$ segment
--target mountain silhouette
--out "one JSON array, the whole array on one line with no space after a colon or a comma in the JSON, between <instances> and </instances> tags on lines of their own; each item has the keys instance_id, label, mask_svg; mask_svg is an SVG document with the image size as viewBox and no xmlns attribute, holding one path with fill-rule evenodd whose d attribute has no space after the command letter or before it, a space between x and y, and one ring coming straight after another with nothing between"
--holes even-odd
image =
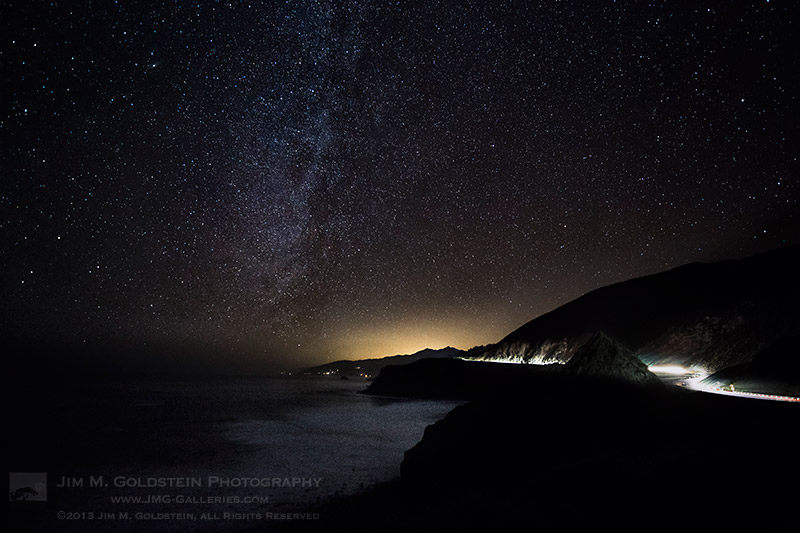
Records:
<instances>
[{"instance_id":1,"label":"mountain silhouette","mask_svg":"<svg viewBox=\"0 0 800 533\"><path fill-rule=\"evenodd\" d=\"M304 369L298 373L302 375L337 375L345 377L375 377L382 368L388 365L404 365L425 359L444 359L465 355L469 352L450 347L440 349L426 349L407 355L399 355L376 358L356 360L341 360Z\"/></svg>"}]
</instances>

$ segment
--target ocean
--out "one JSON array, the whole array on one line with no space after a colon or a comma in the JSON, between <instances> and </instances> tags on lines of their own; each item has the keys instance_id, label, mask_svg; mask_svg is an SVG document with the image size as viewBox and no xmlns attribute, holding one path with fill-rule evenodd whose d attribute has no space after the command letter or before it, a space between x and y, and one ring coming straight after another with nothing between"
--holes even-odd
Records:
<instances>
[{"instance_id":1,"label":"ocean","mask_svg":"<svg viewBox=\"0 0 800 533\"><path fill-rule=\"evenodd\" d=\"M315 504L352 494L397 477L404 452L420 440L426 426L442 418L460 402L388 399L359 394L366 382L324 378L242 378L216 377L188 378L143 377L61 382L55 390L51 382L37 395L35 380L28 385L31 397L26 413L13 424L24 432L12 447L9 488L21 479L39 480L37 497L12 503L12 513L30 530L89 531L219 531L259 529L294 519L316 519L305 511ZM28 478L10 475L22 472L32 474Z\"/></svg>"}]
</instances>

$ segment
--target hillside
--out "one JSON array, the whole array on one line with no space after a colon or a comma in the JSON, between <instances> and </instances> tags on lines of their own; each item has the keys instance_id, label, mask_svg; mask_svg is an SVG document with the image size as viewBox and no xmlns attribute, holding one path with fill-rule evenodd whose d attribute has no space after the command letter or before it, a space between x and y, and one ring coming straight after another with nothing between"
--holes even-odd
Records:
<instances>
[{"instance_id":1,"label":"hillside","mask_svg":"<svg viewBox=\"0 0 800 533\"><path fill-rule=\"evenodd\" d=\"M800 340L799 336L783 338L772 344L765 350L754 357L751 361L732 366L719 371L702 380L701 385L729 390L756 391L772 394L800 397Z\"/></svg>"},{"instance_id":2,"label":"hillside","mask_svg":"<svg viewBox=\"0 0 800 533\"><path fill-rule=\"evenodd\" d=\"M711 263L694 263L660 273L634 279L597 289L525 324L501 340L475 355L475 359L486 360L547 363L568 361L595 330L601 330L628 347L646 364L667 363L703 368L711 372L749 361L777 340L800 333L800 287L797 274L800 270L800 247L793 246L745 258Z\"/></svg>"}]
</instances>

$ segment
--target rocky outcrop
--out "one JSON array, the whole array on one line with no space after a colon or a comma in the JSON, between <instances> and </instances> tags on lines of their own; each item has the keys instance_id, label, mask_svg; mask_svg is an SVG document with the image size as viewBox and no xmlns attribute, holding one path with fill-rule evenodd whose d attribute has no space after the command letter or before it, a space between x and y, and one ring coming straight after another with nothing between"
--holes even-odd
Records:
<instances>
[{"instance_id":1,"label":"rocky outcrop","mask_svg":"<svg viewBox=\"0 0 800 533\"><path fill-rule=\"evenodd\" d=\"M646 365L640 361L634 353L622 344L612 339L602 332L597 330L588 341L579 348L565 366L564 371L568 374L575 375L588 376L627 381L640 384L661 384L659 378L649 371Z\"/></svg>"}]
</instances>

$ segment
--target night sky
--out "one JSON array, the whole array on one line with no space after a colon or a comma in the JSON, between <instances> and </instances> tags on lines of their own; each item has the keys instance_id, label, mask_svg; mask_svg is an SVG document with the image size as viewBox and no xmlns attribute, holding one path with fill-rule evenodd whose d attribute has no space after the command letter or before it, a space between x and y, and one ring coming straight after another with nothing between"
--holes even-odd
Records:
<instances>
[{"instance_id":1,"label":"night sky","mask_svg":"<svg viewBox=\"0 0 800 533\"><path fill-rule=\"evenodd\" d=\"M596 287L692 262L733 258L797 242L800 226L798 167L798 12L791 2L397 2L391 1L175 2L4 2L0 15L2 63L0 254L4 339L107 347L107 358L119 357L112 346L232 370L276 363L287 367L453 346L464 348L496 341L523 323Z\"/></svg>"}]
</instances>

